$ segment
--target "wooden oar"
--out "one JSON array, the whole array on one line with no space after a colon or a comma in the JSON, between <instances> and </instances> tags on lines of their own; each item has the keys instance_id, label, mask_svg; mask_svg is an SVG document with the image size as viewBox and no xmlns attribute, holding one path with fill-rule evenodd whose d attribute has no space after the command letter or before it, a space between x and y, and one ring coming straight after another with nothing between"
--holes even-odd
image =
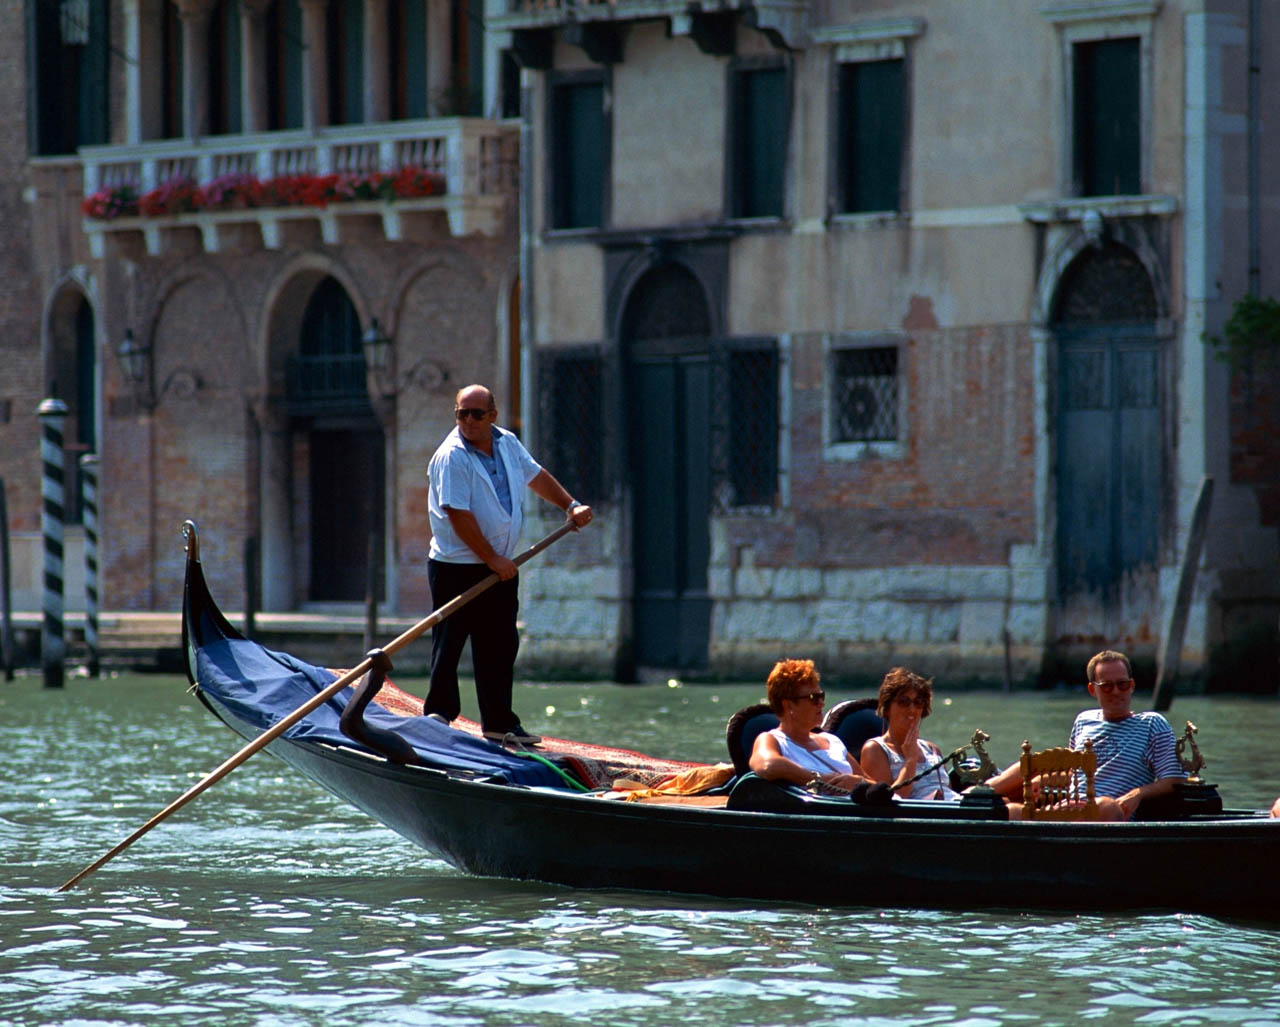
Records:
<instances>
[{"instance_id":1,"label":"wooden oar","mask_svg":"<svg viewBox=\"0 0 1280 1027\"><path fill-rule=\"evenodd\" d=\"M82 870L59 888L59 892L66 891L119 854L154 827L246 761L293 725L371 669L373 661L367 656L358 666L349 670L312 698L241 749L100 858ZM498 582L499 578L495 572L433 612L382 648L385 654L392 655ZM547 548L576 527L570 520L513 559L518 567Z\"/></svg>"}]
</instances>

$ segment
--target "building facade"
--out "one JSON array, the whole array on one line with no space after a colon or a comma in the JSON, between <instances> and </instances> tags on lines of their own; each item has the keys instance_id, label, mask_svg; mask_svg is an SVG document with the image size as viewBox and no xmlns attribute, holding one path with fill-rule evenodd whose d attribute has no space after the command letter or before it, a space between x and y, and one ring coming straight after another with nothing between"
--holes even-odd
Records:
<instances>
[{"instance_id":1,"label":"building facade","mask_svg":"<svg viewBox=\"0 0 1280 1027\"><path fill-rule=\"evenodd\" d=\"M201 526L207 570L226 606L288 611L362 600L370 581L385 610L429 610L425 462L452 425L452 393L473 379L494 383L507 419L519 423L518 321L508 315L518 294L517 222L518 123L504 119L479 8L455 0L28 0L3 6L5 94L22 117L6 123L4 208L11 227L6 296L5 444L0 473L9 484L16 608L40 609L40 474L34 410L51 391L67 404L67 606L82 603L77 458L88 451L99 455L101 603L108 610L177 610L182 586L181 522L190 516Z\"/></svg>"},{"instance_id":2,"label":"building facade","mask_svg":"<svg viewBox=\"0 0 1280 1027\"><path fill-rule=\"evenodd\" d=\"M533 436L578 496L601 506L594 555L565 574L543 570L528 608L532 653L549 664L590 660L626 679L653 667L757 677L780 655L813 655L828 674L875 677L896 661L956 680L1079 679L1081 655L1112 645L1151 663L1171 617L1193 509L1205 479L1214 481L1212 508L1179 662L1192 679L1264 655L1263 684L1275 688L1278 581L1277 459L1273 370L1233 375L1208 344L1243 295L1275 295L1280 281L1266 242L1277 228L1277 141L1263 130L1275 103L1280 20L1267 4L1218 0L835 0L829 3L535 3L490 1L488 31L523 65L525 338Z\"/></svg>"},{"instance_id":3,"label":"building facade","mask_svg":"<svg viewBox=\"0 0 1280 1027\"><path fill-rule=\"evenodd\" d=\"M0 7L0 89L9 100L0 206L8 231L0 309L6 358L0 412L17 607L39 607L40 493L36 405L53 392L67 404L68 457L99 456L101 600L107 610L177 609L182 579L181 520L199 521L213 590L272 611L322 607L363 597L369 580L390 611L427 610L425 463L450 423L452 391L475 379L495 385L503 417L598 519L524 570L525 674L761 676L778 655L813 655L829 677L874 678L901 661L950 683L1078 679L1081 654L1116 645L1150 663L1171 618L1195 503L1206 478L1215 488L1179 663L1196 680L1250 667L1273 689L1280 603L1280 379L1265 359L1224 364L1204 339L1221 333L1241 296L1276 296L1277 142L1264 131L1275 104L1280 18L1259 0L769 0L754 2L455 0L27 0ZM79 486L69 470L67 605L78 605Z\"/></svg>"}]
</instances>

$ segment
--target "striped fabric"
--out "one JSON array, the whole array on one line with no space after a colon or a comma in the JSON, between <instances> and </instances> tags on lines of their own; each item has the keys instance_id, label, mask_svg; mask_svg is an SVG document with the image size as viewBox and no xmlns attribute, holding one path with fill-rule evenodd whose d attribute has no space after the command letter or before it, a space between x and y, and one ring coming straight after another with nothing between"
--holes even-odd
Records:
<instances>
[{"instance_id":1,"label":"striped fabric","mask_svg":"<svg viewBox=\"0 0 1280 1027\"><path fill-rule=\"evenodd\" d=\"M1177 758L1173 731L1163 716L1154 712L1136 713L1120 721L1106 721L1100 708L1079 713L1072 727L1069 744L1072 749L1082 749L1086 739L1090 739L1098 762L1095 777L1095 791L1097 795L1118 798L1130 790L1163 778L1187 776Z\"/></svg>"}]
</instances>

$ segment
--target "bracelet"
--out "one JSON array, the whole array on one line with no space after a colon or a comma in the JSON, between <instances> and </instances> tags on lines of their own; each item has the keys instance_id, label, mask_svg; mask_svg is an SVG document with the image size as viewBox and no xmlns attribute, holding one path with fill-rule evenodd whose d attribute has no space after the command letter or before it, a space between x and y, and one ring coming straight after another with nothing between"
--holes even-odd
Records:
<instances>
[{"instance_id":1,"label":"bracelet","mask_svg":"<svg viewBox=\"0 0 1280 1027\"><path fill-rule=\"evenodd\" d=\"M579 505L576 499L571 498L564 511L567 514L571 513L575 506Z\"/></svg>"},{"instance_id":2,"label":"bracelet","mask_svg":"<svg viewBox=\"0 0 1280 1027\"><path fill-rule=\"evenodd\" d=\"M824 783L821 775L815 772L806 784L805 787L812 790L821 787Z\"/></svg>"}]
</instances>

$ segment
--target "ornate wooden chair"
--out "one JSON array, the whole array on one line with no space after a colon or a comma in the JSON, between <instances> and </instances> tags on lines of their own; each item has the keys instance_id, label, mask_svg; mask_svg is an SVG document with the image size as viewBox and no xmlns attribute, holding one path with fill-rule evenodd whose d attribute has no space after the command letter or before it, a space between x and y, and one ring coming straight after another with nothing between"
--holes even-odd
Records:
<instances>
[{"instance_id":1,"label":"ornate wooden chair","mask_svg":"<svg viewBox=\"0 0 1280 1027\"><path fill-rule=\"evenodd\" d=\"M1094 793L1094 777L1097 761L1091 743L1086 741L1084 749L1079 751L1063 748L1053 748L1032 754L1029 741L1022 744L1021 767L1023 786L1023 820L1099 820L1100 816Z\"/></svg>"}]
</instances>

